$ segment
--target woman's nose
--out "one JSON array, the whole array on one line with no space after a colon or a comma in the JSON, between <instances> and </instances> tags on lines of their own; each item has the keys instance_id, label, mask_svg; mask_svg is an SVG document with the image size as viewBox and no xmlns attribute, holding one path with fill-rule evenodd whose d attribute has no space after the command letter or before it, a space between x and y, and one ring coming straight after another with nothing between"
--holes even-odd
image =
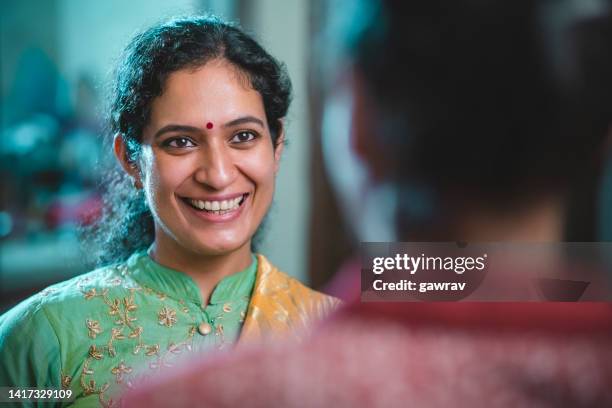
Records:
<instances>
[{"instance_id":1,"label":"woman's nose","mask_svg":"<svg viewBox=\"0 0 612 408\"><path fill-rule=\"evenodd\" d=\"M226 146L210 146L204 150L198 167L195 173L195 178L198 183L204 184L213 189L217 190L221 190L230 185L235 180L238 172L231 155Z\"/></svg>"}]
</instances>

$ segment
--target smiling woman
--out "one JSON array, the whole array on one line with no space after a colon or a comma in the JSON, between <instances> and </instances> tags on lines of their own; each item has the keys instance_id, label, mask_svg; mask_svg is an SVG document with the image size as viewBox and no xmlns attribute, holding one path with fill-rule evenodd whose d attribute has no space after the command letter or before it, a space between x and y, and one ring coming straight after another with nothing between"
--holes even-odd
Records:
<instances>
[{"instance_id":1,"label":"smiling woman","mask_svg":"<svg viewBox=\"0 0 612 408\"><path fill-rule=\"evenodd\" d=\"M260 93L252 88L240 70L223 58L214 58L199 68L174 72L167 78L163 94L153 101L149 121L144 128L140 158L137 167L128 159L127 146L122 135L115 137L115 152L126 170L143 188L155 221L155 242L151 251L152 256L160 262L200 279L205 296L210 290L211 276L198 272L212 262L226 266L213 268L220 274L243 269L251 263L251 238L259 226L271 203L274 190L274 181L283 147L284 131L279 123L274 145L267 122L265 108ZM217 128L208 129L207 123L219 123Z\"/></svg>"},{"instance_id":2,"label":"smiling woman","mask_svg":"<svg viewBox=\"0 0 612 408\"><path fill-rule=\"evenodd\" d=\"M127 48L117 72L110 117L113 150L120 165L107 182L107 208L99 223L90 231L101 267L93 272L53 286L27 300L0 318L0 385L70 389L76 397L76 406L112 405L114 395L140 377L172 365L179 355L225 348L237 342L258 341L285 336L299 338L307 328L336 308L338 300L311 290L274 267L263 255L254 253L253 240L271 204L285 138L283 120L289 106L291 86L283 66L238 28L214 18L196 17L169 21L137 35Z\"/></svg>"}]
</instances>

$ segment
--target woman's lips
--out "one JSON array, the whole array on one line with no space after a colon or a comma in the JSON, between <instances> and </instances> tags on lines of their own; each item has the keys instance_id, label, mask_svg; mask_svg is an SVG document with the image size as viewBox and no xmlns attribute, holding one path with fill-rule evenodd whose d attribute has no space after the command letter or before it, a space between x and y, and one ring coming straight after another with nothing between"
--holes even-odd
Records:
<instances>
[{"instance_id":1,"label":"woman's lips","mask_svg":"<svg viewBox=\"0 0 612 408\"><path fill-rule=\"evenodd\" d=\"M181 197L181 201L185 204L188 209L197 216L202 219L213 222L225 222L233 220L239 217L250 195L248 192L225 200L203 200Z\"/></svg>"}]
</instances>

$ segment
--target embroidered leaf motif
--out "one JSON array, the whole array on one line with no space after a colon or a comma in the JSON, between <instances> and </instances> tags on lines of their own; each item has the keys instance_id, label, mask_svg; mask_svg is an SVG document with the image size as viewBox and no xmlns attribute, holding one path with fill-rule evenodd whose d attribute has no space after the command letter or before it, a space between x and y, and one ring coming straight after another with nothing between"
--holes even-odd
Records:
<instances>
[{"instance_id":1,"label":"embroidered leaf motif","mask_svg":"<svg viewBox=\"0 0 612 408\"><path fill-rule=\"evenodd\" d=\"M150 356L158 354L159 350L159 345L157 344L153 344L155 345L147 346L146 349L146 353L145 351L146 356Z\"/></svg>"},{"instance_id":2,"label":"embroidered leaf motif","mask_svg":"<svg viewBox=\"0 0 612 408\"><path fill-rule=\"evenodd\" d=\"M131 333L127 336L130 338L135 338L139 337L142 333L143 332L143 328L140 326L137 327L137 328L130 332Z\"/></svg>"},{"instance_id":3,"label":"embroidered leaf motif","mask_svg":"<svg viewBox=\"0 0 612 408\"><path fill-rule=\"evenodd\" d=\"M134 303L134 302L131 298L127 298L127 297L123 299L123 302L126 310L129 311L134 311L138 308L137 307Z\"/></svg>"},{"instance_id":4,"label":"embroidered leaf motif","mask_svg":"<svg viewBox=\"0 0 612 408\"><path fill-rule=\"evenodd\" d=\"M158 316L158 320L160 325L163 325L167 327L172 327L176 322L176 312L172 309L165 306L159 311Z\"/></svg>"},{"instance_id":5,"label":"embroidered leaf motif","mask_svg":"<svg viewBox=\"0 0 612 408\"><path fill-rule=\"evenodd\" d=\"M126 338L121 329L117 328L113 328L111 331L111 338L113 339L122 340Z\"/></svg>"},{"instance_id":6,"label":"embroidered leaf motif","mask_svg":"<svg viewBox=\"0 0 612 408\"><path fill-rule=\"evenodd\" d=\"M168 346L167 348L169 352L176 354L182 353L180 347L176 345L177 344L171 342Z\"/></svg>"},{"instance_id":7,"label":"embroidered leaf motif","mask_svg":"<svg viewBox=\"0 0 612 408\"><path fill-rule=\"evenodd\" d=\"M103 355L101 351L94 345L91 345L89 349L89 356L95 359L100 360L103 358Z\"/></svg>"},{"instance_id":8,"label":"embroidered leaf motif","mask_svg":"<svg viewBox=\"0 0 612 408\"><path fill-rule=\"evenodd\" d=\"M91 319L87 319L86 321L86 325L88 330L88 334L90 338L95 339L97 335L101 333L103 331L102 330L98 321Z\"/></svg>"},{"instance_id":9,"label":"embroidered leaf motif","mask_svg":"<svg viewBox=\"0 0 612 408\"><path fill-rule=\"evenodd\" d=\"M89 300L98 295L95 288L92 288L84 293L84 296L86 300Z\"/></svg>"},{"instance_id":10,"label":"embroidered leaf motif","mask_svg":"<svg viewBox=\"0 0 612 408\"><path fill-rule=\"evenodd\" d=\"M120 309L120 304L119 299L114 299L113 303L110 305L109 306L109 314L112 315L116 315L119 313Z\"/></svg>"},{"instance_id":11,"label":"embroidered leaf motif","mask_svg":"<svg viewBox=\"0 0 612 408\"><path fill-rule=\"evenodd\" d=\"M116 376L116 382L118 383L122 383L124 378L124 374L128 374L132 372L132 368L128 366L126 366L123 360L122 360L118 366L111 369L111 373Z\"/></svg>"},{"instance_id":12,"label":"embroidered leaf motif","mask_svg":"<svg viewBox=\"0 0 612 408\"><path fill-rule=\"evenodd\" d=\"M61 378L61 382L62 388L69 388L72 380L72 377L68 375L63 375L62 373Z\"/></svg>"}]
</instances>

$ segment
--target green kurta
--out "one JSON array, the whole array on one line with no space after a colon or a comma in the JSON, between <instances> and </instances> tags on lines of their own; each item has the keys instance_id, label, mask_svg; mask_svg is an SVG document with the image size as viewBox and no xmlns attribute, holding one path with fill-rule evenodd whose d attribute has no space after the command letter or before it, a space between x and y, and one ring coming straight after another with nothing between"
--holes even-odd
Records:
<instances>
[{"instance_id":1,"label":"green kurta","mask_svg":"<svg viewBox=\"0 0 612 408\"><path fill-rule=\"evenodd\" d=\"M174 364L184 355L194 352L222 349L238 339L256 278L257 262L256 256L249 268L224 278L214 289L208 305L203 304L199 288L189 276L157 264L144 252L133 254L127 262L117 265L106 267L53 286L26 300L0 317L0 386L51 388L70 388L76 396L75 406L109 406L116 400L115 395L137 379L149 376Z\"/></svg>"}]
</instances>

